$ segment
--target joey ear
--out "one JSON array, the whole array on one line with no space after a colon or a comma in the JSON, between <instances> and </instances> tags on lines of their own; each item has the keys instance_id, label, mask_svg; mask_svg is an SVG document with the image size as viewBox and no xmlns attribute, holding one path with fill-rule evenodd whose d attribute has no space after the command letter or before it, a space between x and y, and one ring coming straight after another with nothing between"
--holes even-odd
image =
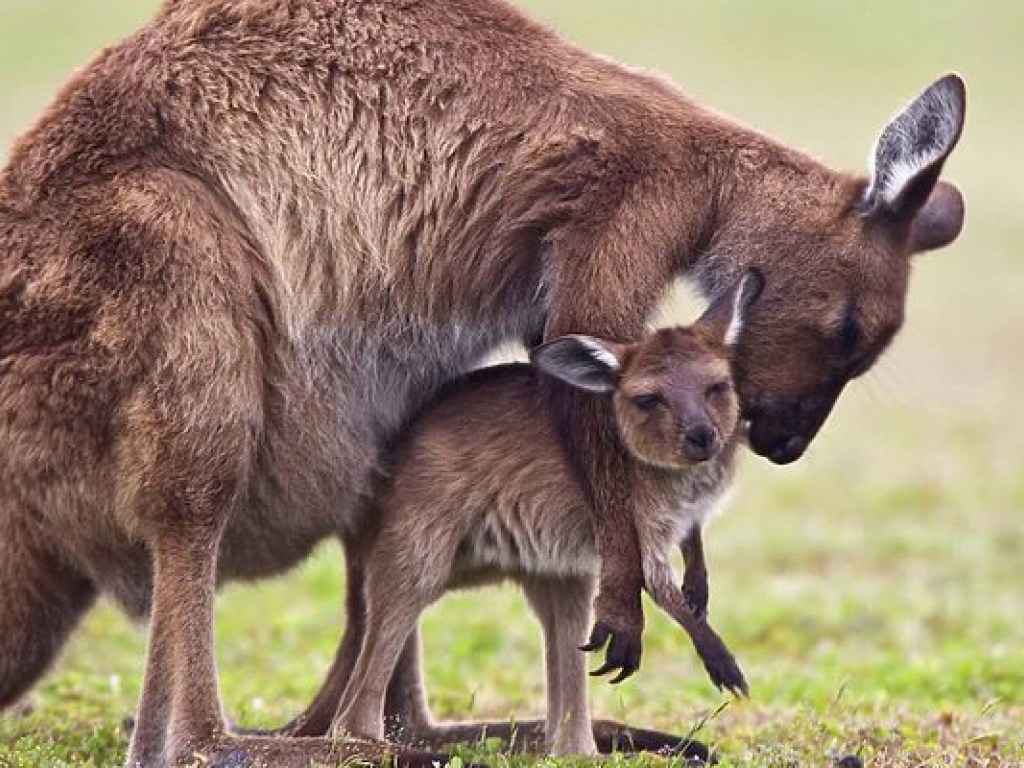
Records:
<instances>
[{"instance_id":1,"label":"joey ear","mask_svg":"<svg viewBox=\"0 0 1024 768\"><path fill-rule=\"evenodd\" d=\"M764 287L764 278L759 270L751 268L744 273L732 288L714 300L696 323L707 328L727 346L732 346L736 343L745 324L749 310L758 299Z\"/></svg>"},{"instance_id":2,"label":"joey ear","mask_svg":"<svg viewBox=\"0 0 1024 768\"><path fill-rule=\"evenodd\" d=\"M566 335L534 348L530 354L530 360L533 365L545 372L575 387L597 393L609 393L614 390L621 366L622 345L583 335Z\"/></svg>"},{"instance_id":3,"label":"joey ear","mask_svg":"<svg viewBox=\"0 0 1024 768\"><path fill-rule=\"evenodd\" d=\"M935 187L945 161L955 147L963 129L966 105L966 91L964 81L957 74L949 74L933 83L891 120L879 136L870 159L870 182L863 199L863 209L866 216L883 216L910 221L925 207Z\"/></svg>"}]
</instances>

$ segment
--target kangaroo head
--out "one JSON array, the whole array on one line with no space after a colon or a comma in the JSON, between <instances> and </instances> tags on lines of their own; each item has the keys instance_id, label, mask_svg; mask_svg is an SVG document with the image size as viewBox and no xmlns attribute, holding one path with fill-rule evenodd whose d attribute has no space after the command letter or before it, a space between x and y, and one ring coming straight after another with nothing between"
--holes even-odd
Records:
<instances>
[{"instance_id":1,"label":"kangaroo head","mask_svg":"<svg viewBox=\"0 0 1024 768\"><path fill-rule=\"evenodd\" d=\"M702 317L692 326L658 330L636 343L622 344L590 336L570 335L557 338L532 351L530 360L543 371L581 389L612 396L619 434L626 448L640 461L665 468L681 469L715 457L736 431L740 409L730 370L731 350L738 340L748 311L762 291L763 280L753 269L710 305Z\"/></svg>"},{"instance_id":2,"label":"kangaroo head","mask_svg":"<svg viewBox=\"0 0 1024 768\"><path fill-rule=\"evenodd\" d=\"M846 384L870 369L902 325L912 255L951 244L961 230L964 214L963 200L954 186L938 180L943 164L957 142L964 122L965 88L959 77L951 74L935 82L890 121L876 141L867 178L841 175L817 166L781 163L771 167L753 184L709 244L703 285L713 296L720 288L715 281L734 273L736 263L760 269L768 285L736 347L734 372L745 418L750 420L751 449L779 464L798 459L819 430Z\"/></svg>"}]
</instances>

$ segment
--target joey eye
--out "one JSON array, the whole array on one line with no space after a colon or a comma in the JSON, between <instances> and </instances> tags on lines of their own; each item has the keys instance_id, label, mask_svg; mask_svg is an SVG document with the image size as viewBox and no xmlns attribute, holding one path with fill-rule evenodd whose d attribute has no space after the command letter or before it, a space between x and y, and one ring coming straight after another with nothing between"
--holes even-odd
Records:
<instances>
[{"instance_id":1,"label":"joey eye","mask_svg":"<svg viewBox=\"0 0 1024 768\"><path fill-rule=\"evenodd\" d=\"M708 387L705 393L707 398L723 396L729 392L730 388L730 382L726 380L717 382Z\"/></svg>"},{"instance_id":2,"label":"joey eye","mask_svg":"<svg viewBox=\"0 0 1024 768\"><path fill-rule=\"evenodd\" d=\"M648 394L631 397L631 401L635 407L644 412L651 412L661 404L661 399L658 395Z\"/></svg>"}]
</instances>

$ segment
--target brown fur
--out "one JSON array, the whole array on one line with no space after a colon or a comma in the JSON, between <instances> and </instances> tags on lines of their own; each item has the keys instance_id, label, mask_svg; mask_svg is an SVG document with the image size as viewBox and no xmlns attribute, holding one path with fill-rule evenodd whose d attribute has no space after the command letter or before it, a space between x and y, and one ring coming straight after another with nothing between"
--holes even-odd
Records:
<instances>
[{"instance_id":1,"label":"brown fur","mask_svg":"<svg viewBox=\"0 0 1024 768\"><path fill-rule=\"evenodd\" d=\"M547 674L547 747L558 754L596 753L586 693L586 675L578 645L583 637L598 563L593 514L572 475L543 406L537 374L528 366L514 364L476 371L452 387L413 421L397 445L363 543L368 568L365 590L367 624L361 651L339 706L338 731L382 739L388 682L421 612L447 590L511 577L520 582L544 630ZM707 593L699 526L729 485L737 444L738 400L732 386L725 334L733 309L744 314L759 288L740 307L732 291L717 302L724 306L725 324L714 322L722 307L714 307L694 328L662 330L628 346L584 337L565 337L541 346L532 355L541 368L573 384L611 395L617 432L606 447L630 454L628 498L640 533L645 587L690 636L715 685L746 692L746 682L724 644L674 584L668 554L680 541L687 556L687 580L693 593Z\"/></svg>"},{"instance_id":2,"label":"brown fur","mask_svg":"<svg viewBox=\"0 0 1024 768\"><path fill-rule=\"evenodd\" d=\"M950 145L885 206L863 196L868 180L835 173L799 153L702 109L663 81L582 52L497 0L169 0L152 22L75 74L13 151L0 181L0 594L9 595L0 611L0 706L8 706L35 681L97 592L109 593L133 616L153 612L147 673L129 763L161 766L214 743L227 750L214 672L210 611L216 581L273 575L300 561L324 536L349 536L385 444L428 397L500 341L585 331L624 342L637 337L672 278L687 272L715 295L750 263L762 269L770 286L737 357L738 385L755 449L780 461L795 458L817 430L846 380L869 366L901 323L911 250L944 245L959 232L961 198L947 185L928 198ZM610 637L610 666L630 672L640 660L639 543L622 489L626 457L601 449L611 414L602 406L551 383L545 399L595 515L602 566L593 646ZM857 346L835 352L829 339L852 306L859 321Z\"/></svg>"}]
</instances>

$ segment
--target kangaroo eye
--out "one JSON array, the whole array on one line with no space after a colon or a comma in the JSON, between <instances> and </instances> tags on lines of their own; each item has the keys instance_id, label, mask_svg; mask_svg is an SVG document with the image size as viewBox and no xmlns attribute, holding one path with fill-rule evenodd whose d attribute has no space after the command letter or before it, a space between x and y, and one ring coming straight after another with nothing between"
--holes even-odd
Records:
<instances>
[{"instance_id":1,"label":"kangaroo eye","mask_svg":"<svg viewBox=\"0 0 1024 768\"><path fill-rule=\"evenodd\" d=\"M661 404L661 398L657 395L647 394L645 395L639 395L632 398L633 405L642 411L647 412L653 411L656 408Z\"/></svg>"},{"instance_id":2,"label":"kangaroo eye","mask_svg":"<svg viewBox=\"0 0 1024 768\"><path fill-rule=\"evenodd\" d=\"M834 343L842 354L851 354L857 346L861 336L861 331L856 312L852 307L845 312L842 322L834 336Z\"/></svg>"},{"instance_id":3,"label":"kangaroo eye","mask_svg":"<svg viewBox=\"0 0 1024 768\"><path fill-rule=\"evenodd\" d=\"M714 397L726 395L730 389L730 382L726 380L722 380L708 387L706 391L706 398Z\"/></svg>"}]
</instances>

